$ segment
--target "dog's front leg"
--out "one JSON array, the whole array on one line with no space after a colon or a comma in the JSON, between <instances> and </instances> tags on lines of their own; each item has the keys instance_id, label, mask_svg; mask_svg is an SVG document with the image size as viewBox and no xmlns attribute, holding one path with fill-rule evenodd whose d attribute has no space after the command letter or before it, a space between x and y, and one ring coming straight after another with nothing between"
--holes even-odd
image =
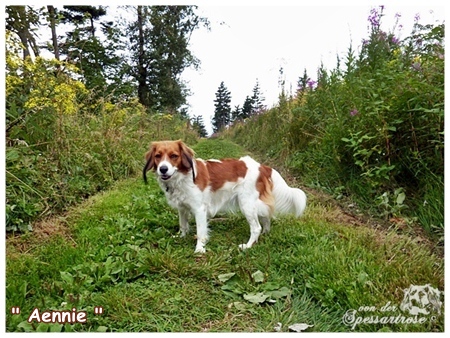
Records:
<instances>
[{"instance_id":1,"label":"dog's front leg","mask_svg":"<svg viewBox=\"0 0 450 338\"><path fill-rule=\"evenodd\" d=\"M197 231L197 243L195 251L195 253L205 253L205 249L204 247L206 243L208 240L208 232L207 213L206 208L203 206L198 208L195 212L195 216Z\"/></svg>"},{"instance_id":2,"label":"dog's front leg","mask_svg":"<svg viewBox=\"0 0 450 338\"><path fill-rule=\"evenodd\" d=\"M184 208L181 208L177 211L179 211L179 224L181 233L181 237L185 237L186 235L189 231L189 225L188 221L190 213L188 209Z\"/></svg>"}]
</instances>

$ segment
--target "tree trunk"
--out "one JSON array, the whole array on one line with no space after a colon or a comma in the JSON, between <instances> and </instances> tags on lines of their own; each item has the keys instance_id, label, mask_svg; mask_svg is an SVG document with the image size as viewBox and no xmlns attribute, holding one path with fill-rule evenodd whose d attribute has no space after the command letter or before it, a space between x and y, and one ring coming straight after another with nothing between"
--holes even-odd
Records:
<instances>
[{"instance_id":1,"label":"tree trunk","mask_svg":"<svg viewBox=\"0 0 450 338\"><path fill-rule=\"evenodd\" d=\"M138 45L139 43L138 50L138 92L139 102L146 107L149 107L149 102L147 82L147 67L145 63L145 59L144 44L145 43L144 36L144 15L142 6L137 6L138 22Z\"/></svg>"},{"instance_id":2,"label":"tree trunk","mask_svg":"<svg viewBox=\"0 0 450 338\"><path fill-rule=\"evenodd\" d=\"M49 14L51 31L52 35L52 40L54 51L55 58L60 61L59 48L57 38L56 29L55 16L55 10L54 6L47 6Z\"/></svg>"}]
</instances>

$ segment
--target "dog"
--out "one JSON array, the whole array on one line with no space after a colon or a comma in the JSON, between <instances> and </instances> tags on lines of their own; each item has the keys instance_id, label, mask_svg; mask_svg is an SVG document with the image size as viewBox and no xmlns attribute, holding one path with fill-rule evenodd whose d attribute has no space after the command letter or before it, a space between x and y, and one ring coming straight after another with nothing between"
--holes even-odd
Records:
<instances>
[{"instance_id":1,"label":"dog","mask_svg":"<svg viewBox=\"0 0 450 338\"><path fill-rule=\"evenodd\" d=\"M242 250L250 248L257 241L261 233L269 232L271 218L277 214L292 214L298 217L303 213L306 207L307 198L304 192L297 188L291 188L276 170L268 166L262 165L247 155L239 159L205 160L195 157L194 151L181 141L160 141L151 143L150 150L145 154L146 162L143 171L143 179L147 183L146 172L153 169L156 173L157 180L167 199L169 205L178 210L180 231L183 238L189 231L188 220L190 215L194 216L196 224L197 238L195 253L204 253L206 244L209 238L208 225L208 218L214 217L219 212L235 212L239 210L243 213L250 226L250 237L247 243L238 246Z\"/></svg>"}]
</instances>

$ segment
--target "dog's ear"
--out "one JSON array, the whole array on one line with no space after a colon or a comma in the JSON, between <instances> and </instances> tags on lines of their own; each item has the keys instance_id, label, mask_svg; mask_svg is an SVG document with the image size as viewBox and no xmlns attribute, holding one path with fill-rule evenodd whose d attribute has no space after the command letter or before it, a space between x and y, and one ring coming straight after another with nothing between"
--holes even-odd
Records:
<instances>
[{"instance_id":1,"label":"dog's ear","mask_svg":"<svg viewBox=\"0 0 450 338\"><path fill-rule=\"evenodd\" d=\"M155 166L155 147L156 149L155 144L152 144L149 151L145 154L145 157L147 161L145 165L143 170L143 174L144 182L147 183L147 181L146 172L151 169L156 169Z\"/></svg>"},{"instance_id":2,"label":"dog's ear","mask_svg":"<svg viewBox=\"0 0 450 338\"><path fill-rule=\"evenodd\" d=\"M180 140L177 141L179 146L181 155L182 165L188 169L192 169L193 182L194 181L195 183L195 174L194 170L193 159L195 155L194 151L185 144L185 143Z\"/></svg>"}]
</instances>

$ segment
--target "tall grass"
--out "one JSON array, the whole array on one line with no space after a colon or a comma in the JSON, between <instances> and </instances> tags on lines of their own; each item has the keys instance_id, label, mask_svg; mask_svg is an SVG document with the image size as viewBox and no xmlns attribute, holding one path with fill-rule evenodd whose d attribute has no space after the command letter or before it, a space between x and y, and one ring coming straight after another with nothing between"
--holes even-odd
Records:
<instances>
[{"instance_id":1,"label":"tall grass","mask_svg":"<svg viewBox=\"0 0 450 338\"><path fill-rule=\"evenodd\" d=\"M434 232L442 232L443 226L444 122L444 24L423 26L416 22L412 34L400 42L393 32L386 33L379 28L382 15L382 7L371 11L370 22L371 26L369 38L365 41L359 56L349 47L344 66L339 59L336 69L329 71L320 66L317 81L313 81L306 76L300 79L297 94L288 100L281 100L278 106L230 129L225 135L254 151L283 160L310 185L322 187L333 193L338 191L340 195L350 195L362 206L387 219L401 217L410 222L419 221L425 229Z\"/></svg>"}]
</instances>

